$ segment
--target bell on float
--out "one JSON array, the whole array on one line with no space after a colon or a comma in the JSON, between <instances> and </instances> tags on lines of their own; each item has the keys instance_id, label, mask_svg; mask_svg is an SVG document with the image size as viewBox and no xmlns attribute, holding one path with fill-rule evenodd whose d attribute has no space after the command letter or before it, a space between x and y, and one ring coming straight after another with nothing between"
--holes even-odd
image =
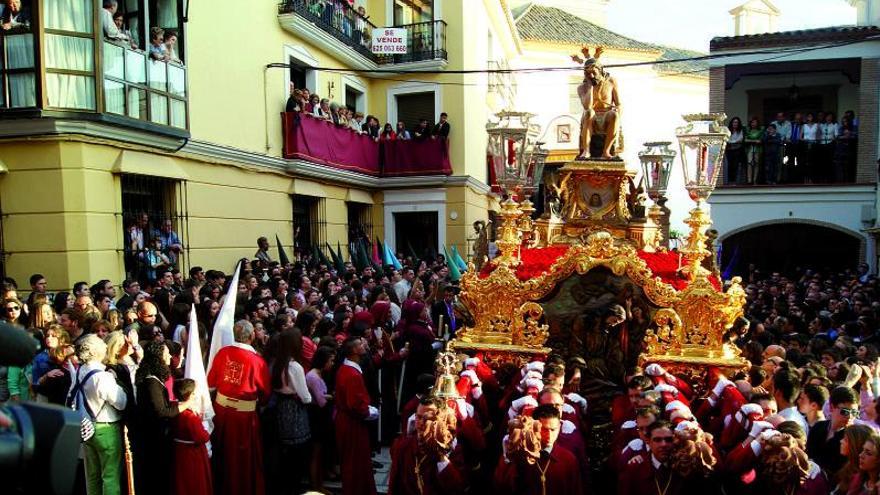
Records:
<instances>
[{"instance_id":1,"label":"bell on float","mask_svg":"<svg viewBox=\"0 0 880 495\"><path fill-rule=\"evenodd\" d=\"M461 398L457 388L457 378L456 374L457 357L448 342L446 347L443 351L439 352L435 361L435 367L437 375L432 393L433 396L444 399L457 399Z\"/></svg>"},{"instance_id":2,"label":"bell on float","mask_svg":"<svg viewBox=\"0 0 880 495\"><path fill-rule=\"evenodd\" d=\"M456 399L461 398L457 389L457 381L455 375L443 373L437 377L432 393L433 396L444 399Z\"/></svg>"}]
</instances>

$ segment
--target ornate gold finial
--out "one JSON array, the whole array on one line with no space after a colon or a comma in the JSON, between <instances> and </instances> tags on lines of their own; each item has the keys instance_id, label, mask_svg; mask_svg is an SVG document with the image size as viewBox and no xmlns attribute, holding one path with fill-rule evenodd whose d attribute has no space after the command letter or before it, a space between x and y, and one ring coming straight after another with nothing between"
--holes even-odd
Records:
<instances>
[{"instance_id":1,"label":"ornate gold finial","mask_svg":"<svg viewBox=\"0 0 880 495\"><path fill-rule=\"evenodd\" d=\"M535 242L534 223L532 216L535 210L533 203L528 199L526 199L520 203L521 216L519 220L519 229L522 235L524 246L529 247Z\"/></svg>"},{"instance_id":2,"label":"ornate gold finial","mask_svg":"<svg viewBox=\"0 0 880 495\"><path fill-rule=\"evenodd\" d=\"M523 213L518 204L510 198L501 203L501 210L499 214L502 219L500 237L496 242L500 254L493 262L500 266L516 266L520 264L519 255L519 250L522 243L522 234L519 219Z\"/></svg>"},{"instance_id":3,"label":"ornate gold finial","mask_svg":"<svg viewBox=\"0 0 880 495\"><path fill-rule=\"evenodd\" d=\"M707 255L712 255L706 247L706 241L707 237L706 232L711 223L709 216L699 205L690 211L690 215L684 222L691 227L687 238L687 242L685 247L681 249L683 264L681 272L687 276L689 280L693 281L699 278L707 278L711 273L702 266L702 261Z\"/></svg>"}]
</instances>

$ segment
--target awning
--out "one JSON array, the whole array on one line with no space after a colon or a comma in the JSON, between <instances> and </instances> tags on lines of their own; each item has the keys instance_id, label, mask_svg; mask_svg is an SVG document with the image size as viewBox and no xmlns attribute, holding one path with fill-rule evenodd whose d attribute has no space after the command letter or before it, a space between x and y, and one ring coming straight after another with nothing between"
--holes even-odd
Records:
<instances>
[{"instance_id":1,"label":"awning","mask_svg":"<svg viewBox=\"0 0 880 495\"><path fill-rule=\"evenodd\" d=\"M149 176L185 180L189 178L188 174L185 172L176 159L163 155L130 150L124 150L120 154L115 163L112 170L113 173L142 175Z\"/></svg>"},{"instance_id":2,"label":"awning","mask_svg":"<svg viewBox=\"0 0 880 495\"><path fill-rule=\"evenodd\" d=\"M346 197L346 201L351 202L369 204L371 205L374 204L372 194L362 190L353 189L349 189Z\"/></svg>"}]
</instances>

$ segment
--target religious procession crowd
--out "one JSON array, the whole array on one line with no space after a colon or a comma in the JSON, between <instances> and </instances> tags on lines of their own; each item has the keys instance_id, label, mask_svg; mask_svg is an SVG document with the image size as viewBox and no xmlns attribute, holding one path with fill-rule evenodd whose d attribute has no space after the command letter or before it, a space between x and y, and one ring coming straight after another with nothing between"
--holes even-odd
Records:
<instances>
[{"instance_id":1,"label":"religious procession crowd","mask_svg":"<svg viewBox=\"0 0 880 495\"><path fill-rule=\"evenodd\" d=\"M244 260L233 274L193 267L185 279L179 272L163 271L148 295L135 279L122 282L120 298L112 281L76 284L72 293L47 294L45 276L34 274L26 300L13 279L4 281L4 321L26 328L45 346L30 366L0 368L0 401L34 400L72 406L90 418L93 429L82 448L84 492L91 494L126 493L130 474L138 494L237 494L327 492L325 481L340 479L342 494L376 494L374 471L385 468L373 456L382 446L391 446L389 494L467 493L672 495L698 493L768 494L876 494L880 480L880 437L876 404L880 391L877 342L878 280L862 269L837 273L804 270L790 276L753 270L744 278L748 299L746 317L738 319L727 337L754 366L732 377L711 369L706 390L693 390L687 381L655 364L629 370L615 397L593 397L590 372L583 358L554 356L522 366L487 364L478 356L458 356L453 377L435 371L435 357L447 339L466 324L468 314L457 302L456 271L440 256L427 260L406 258L403 266L332 266L314 258L285 264L272 261L264 241L254 261ZM598 327L611 340L632 332L637 322L627 304L611 305L598 318ZM131 442L133 469L123 466L123 429ZM199 400L200 380L211 390L211 400ZM235 341L216 346L221 328Z\"/></svg>"}]
</instances>

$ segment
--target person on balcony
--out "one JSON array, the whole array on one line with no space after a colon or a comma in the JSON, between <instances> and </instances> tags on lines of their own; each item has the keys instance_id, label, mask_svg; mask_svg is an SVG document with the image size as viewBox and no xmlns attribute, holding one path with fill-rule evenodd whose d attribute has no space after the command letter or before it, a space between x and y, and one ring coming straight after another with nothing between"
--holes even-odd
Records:
<instances>
[{"instance_id":1,"label":"person on balcony","mask_svg":"<svg viewBox=\"0 0 880 495\"><path fill-rule=\"evenodd\" d=\"M728 127L730 131L730 136L725 153L727 161L727 184L741 184L745 166L745 151L743 144L744 134L740 117L732 117L729 122Z\"/></svg>"},{"instance_id":2,"label":"person on balcony","mask_svg":"<svg viewBox=\"0 0 880 495\"><path fill-rule=\"evenodd\" d=\"M114 21L114 18L117 12L118 4L116 0L103 0L102 8L100 12L103 29L104 37L109 40L128 41L124 35L120 31L117 25Z\"/></svg>"},{"instance_id":3,"label":"person on balcony","mask_svg":"<svg viewBox=\"0 0 880 495\"><path fill-rule=\"evenodd\" d=\"M288 113L295 112L299 112L303 110L302 99L302 93L300 90L295 88L295 84L291 81L289 84L289 96L285 106L285 112Z\"/></svg>"},{"instance_id":4,"label":"person on balcony","mask_svg":"<svg viewBox=\"0 0 880 495\"><path fill-rule=\"evenodd\" d=\"M182 63L178 56L176 48L178 40L177 32L171 30L164 32L163 40L169 60L178 63Z\"/></svg>"},{"instance_id":5,"label":"person on balcony","mask_svg":"<svg viewBox=\"0 0 880 495\"><path fill-rule=\"evenodd\" d=\"M318 98L319 103L314 108L312 114L317 118L329 121L332 121L332 117L330 113L330 103L328 99L324 98L322 99Z\"/></svg>"},{"instance_id":6,"label":"person on balcony","mask_svg":"<svg viewBox=\"0 0 880 495\"><path fill-rule=\"evenodd\" d=\"M0 26L4 30L9 30L20 27L28 28L30 24L30 12L28 7L22 7L22 3L21 0L8 0L6 3L6 8L0 17Z\"/></svg>"},{"instance_id":7,"label":"person on balcony","mask_svg":"<svg viewBox=\"0 0 880 495\"><path fill-rule=\"evenodd\" d=\"M753 185L757 182L760 175L762 150L761 147L761 141L764 130L760 126L758 118L752 118L749 123L749 128L746 132L744 139L746 145L747 165L747 183Z\"/></svg>"},{"instance_id":8,"label":"person on balcony","mask_svg":"<svg viewBox=\"0 0 880 495\"><path fill-rule=\"evenodd\" d=\"M379 141L393 141L397 139L397 136L393 129L392 125L390 123L386 123L379 137Z\"/></svg>"},{"instance_id":9,"label":"person on balcony","mask_svg":"<svg viewBox=\"0 0 880 495\"><path fill-rule=\"evenodd\" d=\"M355 112L354 118L349 121L349 127L353 130L359 134L363 132L364 122L363 124L364 116L362 112Z\"/></svg>"},{"instance_id":10,"label":"person on balcony","mask_svg":"<svg viewBox=\"0 0 880 495\"><path fill-rule=\"evenodd\" d=\"M428 119L421 119L417 128L414 132L413 135L414 140L418 141L422 141L428 139L431 135L431 130L428 126Z\"/></svg>"},{"instance_id":11,"label":"person on balcony","mask_svg":"<svg viewBox=\"0 0 880 495\"><path fill-rule=\"evenodd\" d=\"M781 135L777 132L777 128L775 124L770 124L762 138L763 156L765 179L766 184L774 185L779 182L779 177L782 153L783 151L783 143Z\"/></svg>"},{"instance_id":12,"label":"person on balcony","mask_svg":"<svg viewBox=\"0 0 880 495\"><path fill-rule=\"evenodd\" d=\"M307 99L307 103L304 110L305 112L317 117L316 113L316 109L320 107L320 99L319 95L315 94L309 94L305 94ZM305 92L309 92L306 88Z\"/></svg>"},{"instance_id":13,"label":"person on balcony","mask_svg":"<svg viewBox=\"0 0 880 495\"><path fill-rule=\"evenodd\" d=\"M402 121L397 121L396 131L397 139L402 140L411 140L412 138L411 134L406 128L406 124Z\"/></svg>"},{"instance_id":14,"label":"person on balcony","mask_svg":"<svg viewBox=\"0 0 880 495\"><path fill-rule=\"evenodd\" d=\"M431 134L432 139L439 139L444 141L448 138L450 131L450 125L448 122L448 117L447 113L443 112L440 115L440 119L438 123L434 125Z\"/></svg>"},{"instance_id":15,"label":"person on balcony","mask_svg":"<svg viewBox=\"0 0 880 495\"><path fill-rule=\"evenodd\" d=\"M132 49L138 49L137 40L133 33L126 27L125 22L124 14L117 11L113 16L113 21L119 33L120 39L129 43Z\"/></svg>"},{"instance_id":16,"label":"person on balcony","mask_svg":"<svg viewBox=\"0 0 880 495\"><path fill-rule=\"evenodd\" d=\"M856 141L849 127L844 127L835 143L833 163L833 179L835 183L853 182L855 178L855 173Z\"/></svg>"},{"instance_id":17,"label":"person on balcony","mask_svg":"<svg viewBox=\"0 0 880 495\"><path fill-rule=\"evenodd\" d=\"M803 119L802 114L798 112L794 116L791 126L791 132L789 136L789 145L786 150L788 161L785 165L785 180L790 183L801 182L804 173L803 166Z\"/></svg>"},{"instance_id":18,"label":"person on balcony","mask_svg":"<svg viewBox=\"0 0 880 495\"><path fill-rule=\"evenodd\" d=\"M149 50L151 58L158 61L167 61L170 59L164 40L165 31L161 28L157 27L152 27L150 30L150 45Z\"/></svg>"},{"instance_id":19,"label":"person on balcony","mask_svg":"<svg viewBox=\"0 0 880 495\"><path fill-rule=\"evenodd\" d=\"M806 183L811 183L815 181L817 164L816 147L818 136L819 126L814 120L814 115L811 113L806 113L806 121L803 125L802 136L802 143L803 172Z\"/></svg>"},{"instance_id":20,"label":"person on balcony","mask_svg":"<svg viewBox=\"0 0 880 495\"><path fill-rule=\"evenodd\" d=\"M366 126L364 130L367 135L375 141L378 141L381 133L379 122L374 116L371 115L367 117L367 122Z\"/></svg>"},{"instance_id":21,"label":"person on balcony","mask_svg":"<svg viewBox=\"0 0 880 495\"><path fill-rule=\"evenodd\" d=\"M357 9L357 14L355 21L356 28L355 39L357 41L362 45L366 47L369 43L371 33L367 28L366 20L370 17L366 15L364 6L359 6Z\"/></svg>"},{"instance_id":22,"label":"person on balcony","mask_svg":"<svg viewBox=\"0 0 880 495\"><path fill-rule=\"evenodd\" d=\"M820 171L819 177L824 182L829 182L833 179L832 166L835 146L839 133L839 128L838 124L835 120L833 113L829 112L824 117L824 121L820 122L819 127L819 154L820 160L818 164Z\"/></svg>"}]
</instances>

